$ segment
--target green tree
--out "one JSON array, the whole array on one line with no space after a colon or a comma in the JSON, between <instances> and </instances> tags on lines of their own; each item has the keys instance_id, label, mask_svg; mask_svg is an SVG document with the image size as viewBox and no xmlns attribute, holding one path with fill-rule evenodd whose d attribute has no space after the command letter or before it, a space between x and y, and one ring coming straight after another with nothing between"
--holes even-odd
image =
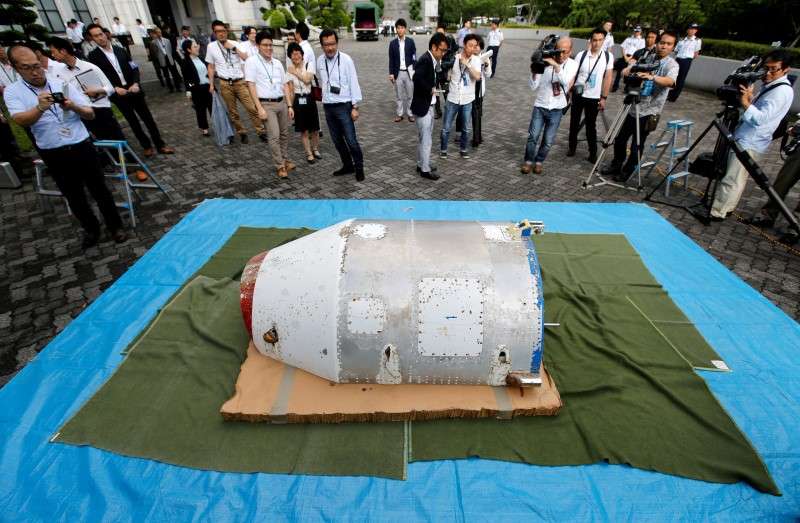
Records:
<instances>
[{"instance_id":1,"label":"green tree","mask_svg":"<svg viewBox=\"0 0 800 523\"><path fill-rule=\"evenodd\" d=\"M287 21L286 16L282 10L277 8L265 12L262 16L265 21L267 26L273 29L276 29L286 27Z\"/></svg>"},{"instance_id":2,"label":"green tree","mask_svg":"<svg viewBox=\"0 0 800 523\"><path fill-rule=\"evenodd\" d=\"M311 18L312 24L324 28L331 28L346 27L350 25L351 21L349 14L347 13L344 0L309 0L307 10Z\"/></svg>"},{"instance_id":3,"label":"green tree","mask_svg":"<svg viewBox=\"0 0 800 523\"><path fill-rule=\"evenodd\" d=\"M409 15L411 20L418 21L420 20L421 10L420 0L411 0L409 7Z\"/></svg>"},{"instance_id":4,"label":"green tree","mask_svg":"<svg viewBox=\"0 0 800 523\"><path fill-rule=\"evenodd\" d=\"M34 39L43 41L47 38L48 32L46 28L36 23L38 16L36 11L34 2L30 0L8 0L10 1L0 2L0 26L8 28L0 32L0 44L7 45L24 40Z\"/></svg>"}]
</instances>

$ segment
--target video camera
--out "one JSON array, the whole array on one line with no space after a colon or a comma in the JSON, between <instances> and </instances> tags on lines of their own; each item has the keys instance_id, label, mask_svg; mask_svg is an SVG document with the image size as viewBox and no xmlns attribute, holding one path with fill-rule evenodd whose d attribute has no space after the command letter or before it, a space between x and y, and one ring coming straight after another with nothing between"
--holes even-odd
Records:
<instances>
[{"instance_id":1,"label":"video camera","mask_svg":"<svg viewBox=\"0 0 800 523\"><path fill-rule=\"evenodd\" d=\"M643 80L637 73L651 73L658 70L662 64L657 54L653 51L649 51L643 53L636 62L630 66L629 74L624 78L626 94L638 94L641 96L649 96L652 91L652 82Z\"/></svg>"},{"instance_id":2,"label":"video camera","mask_svg":"<svg viewBox=\"0 0 800 523\"><path fill-rule=\"evenodd\" d=\"M763 79L765 72L763 65L763 58L757 56L753 56L732 72L726 79L723 85L717 88L716 93L717 97L730 107L740 107L740 86L748 87L757 81Z\"/></svg>"},{"instance_id":3,"label":"video camera","mask_svg":"<svg viewBox=\"0 0 800 523\"><path fill-rule=\"evenodd\" d=\"M454 39L448 35L447 39L448 43L448 48L443 56L437 69L437 78L440 90L446 90L448 85L448 74L455 64L458 47L456 44Z\"/></svg>"},{"instance_id":4,"label":"video camera","mask_svg":"<svg viewBox=\"0 0 800 523\"><path fill-rule=\"evenodd\" d=\"M531 56L530 70L532 74L542 74L547 66L545 59L549 58L556 59L560 56L563 50L556 48L559 37L554 34L550 34L541 43L538 49L535 50Z\"/></svg>"}]
</instances>

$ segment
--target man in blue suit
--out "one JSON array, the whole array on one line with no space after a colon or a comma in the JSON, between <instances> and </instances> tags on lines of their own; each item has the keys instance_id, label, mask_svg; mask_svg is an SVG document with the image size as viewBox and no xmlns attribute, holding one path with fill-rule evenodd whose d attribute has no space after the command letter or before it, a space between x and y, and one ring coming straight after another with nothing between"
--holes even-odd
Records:
<instances>
[{"instance_id":1,"label":"man in blue suit","mask_svg":"<svg viewBox=\"0 0 800 523\"><path fill-rule=\"evenodd\" d=\"M394 85L396 97L396 116L393 122L401 122L406 114L410 122L415 122L411 109L411 102L413 95L413 84L414 64L416 60L416 52L414 40L406 37L406 21L400 17L395 24L397 38L391 41L389 45L389 80Z\"/></svg>"}]
</instances>

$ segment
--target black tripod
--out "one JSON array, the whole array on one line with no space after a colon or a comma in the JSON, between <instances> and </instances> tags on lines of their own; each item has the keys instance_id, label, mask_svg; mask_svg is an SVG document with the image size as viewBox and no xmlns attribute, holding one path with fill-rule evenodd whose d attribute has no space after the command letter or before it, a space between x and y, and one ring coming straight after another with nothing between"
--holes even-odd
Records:
<instances>
[{"instance_id":1,"label":"black tripod","mask_svg":"<svg viewBox=\"0 0 800 523\"><path fill-rule=\"evenodd\" d=\"M778 207L780 212L787 220L791 228L800 234L800 223L772 187L768 177L750 155L735 142L732 131L739 122L739 112L737 108L731 105L727 105L704 130L658 184L645 196L644 200L686 210L700 221L707 225L710 221L710 213L719 183L726 171L728 152L732 150L749 175ZM651 197L660 189L675 169L681 164L708 133L712 128L716 128L719 132L713 155L713 167L711 173L704 173L708 178L708 183L700 202L692 206L687 206L661 200L655 200ZM714 183L713 190L709 191Z\"/></svg>"},{"instance_id":2,"label":"black tripod","mask_svg":"<svg viewBox=\"0 0 800 523\"><path fill-rule=\"evenodd\" d=\"M641 144L640 121L639 107L640 99L640 91L630 89L627 93L624 99L622 108L613 121L601 143L602 147L594 164L587 178L582 183L582 188L586 189L592 187L607 185L630 190L640 190L642 186L641 181L641 160L644 149ZM635 170L637 178L637 187L628 186L623 183L617 183L609 180L599 173L599 167L602 163L604 157L607 150L614 142L632 108L634 110L635 120L635 139L637 144L639 144L637 165ZM590 183L595 176L601 181L592 184Z\"/></svg>"}]
</instances>

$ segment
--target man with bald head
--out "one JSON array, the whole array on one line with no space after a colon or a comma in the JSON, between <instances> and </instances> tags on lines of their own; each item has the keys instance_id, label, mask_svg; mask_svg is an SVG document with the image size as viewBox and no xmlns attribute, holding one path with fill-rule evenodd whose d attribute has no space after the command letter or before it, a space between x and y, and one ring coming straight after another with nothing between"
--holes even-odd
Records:
<instances>
[{"instance_id":1,"label":"man with bald head","mask_svg":"<svg viewBox=\"0 0 800 523\"><path fill-rule=\"evenodd\" d=\"M40 156L84 231L83 248L91 247L98 242L100 235L100 225L87 200L84 186L95 200L113 239L119 243L127 239L113 198L105 183L105 178L97 159L97 153L82 120L91 120L95 116L89 100L81 90L72 88L62 80L54 76L47 76L41 63L32 49L21 44L10 48L8 56L20 79L5 88L4 99L11 117L18 125L31 129Z\"/></svg>"},{"instance_id":2,"label":"man with bald head","mask_svg":"<svg viewBox=\"0 0 800 523\"><path fill-rule=\"evenodd\" d=\"M534 104L528 132L528 136L521 173L530 174L532 170L535 174L541 174L543 170L543 163L552 145L562 117L563 111L567 106L567 99L566 95L572 87L579 65L570 57L572 48L572 40L567 37L561 37L557 43L557 47L561 52L557 57L544 59L547 65L541 74L531 72L530 86L534 93Z\"/></svg>"}]
</instances>

